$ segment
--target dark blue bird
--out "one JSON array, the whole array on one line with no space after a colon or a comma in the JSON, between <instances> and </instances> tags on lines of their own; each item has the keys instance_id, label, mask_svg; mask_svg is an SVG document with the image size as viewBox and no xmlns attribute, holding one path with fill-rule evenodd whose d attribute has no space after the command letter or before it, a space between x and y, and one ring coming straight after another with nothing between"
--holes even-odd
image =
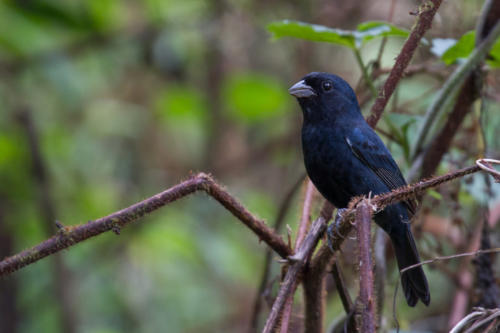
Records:
<instances>
[{"instance_id":1,"label":"dark blue bird","mask_svg":"<svg viewBox=\"0 0 500 333\"><path fill-rule=\"evenodd\" d=\"M346 81L332 74L314 72L307 75L289 89L290 94L297 98L303 112L302 145L306 170L311 180L322 195L338 208L345 208L354 196L384 193L405 185L407 185L397 165L383 142L366 122L361 113L355 93ZM416 206L414 200L410 200L388 206L374 216L374 220L390 236L400 270L409 266L420 262L416 246L411 231L409 222L415 211ZM430 302L430 294L426 277L421 267L417 267L401 274L401 280L408 306L415 306L419 299L427 306Z\"/></svg>"}]
</instances>

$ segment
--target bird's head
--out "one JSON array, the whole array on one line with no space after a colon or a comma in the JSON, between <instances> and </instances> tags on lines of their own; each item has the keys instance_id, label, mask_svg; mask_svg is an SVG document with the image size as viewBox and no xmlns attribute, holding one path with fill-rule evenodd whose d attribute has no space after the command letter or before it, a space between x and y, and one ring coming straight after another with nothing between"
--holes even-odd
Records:
<instances>
[{"instance_id":1,"label":"bird's head","mask_svg":"<svg viewBox=\"0 0 500 333\"><path fill-rule=\"evenodd\" d=\"M320 72L313 72L308 74L290 88L289 93L296 97L302 109L304 116L304 121L308 122L333 120L339 117L362 117L357 99L353 90L347 82L338 76L332 74Z\"/></svg>"}]
</instances>

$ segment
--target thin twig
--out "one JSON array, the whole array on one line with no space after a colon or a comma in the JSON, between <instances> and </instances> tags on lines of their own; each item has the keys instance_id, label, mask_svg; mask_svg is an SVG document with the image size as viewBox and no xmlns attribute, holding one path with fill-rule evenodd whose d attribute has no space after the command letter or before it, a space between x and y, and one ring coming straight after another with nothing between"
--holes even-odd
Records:
<instances>
[{"instance_id":1,"label":"thin twig","mask_svg":"<svg viewBox=\"0 0 500 333\"><path fill-rule=\"evenodd\" d=\"M353 304L352 299L346 286L344 280L343 275L337 260L336 259L332 267L331 274L335 283L336 289L339 294L342 304L347 315L353 311Z\"/></svg>"},{"instance_id":2,"label":"thin twig","mask_svg":"<svg viewBox=\"0 0 500 333\"><path fill-rule=\"evenodd\" d=\"M485 171L489 173L494 177L496 182L500 182L500 172L494 169L491 165L492 164L500 165L500 161L492 159L478 159L475 164Z\"/></svg>"},{"instance_id":3,"label":"thin twig","mask_svg":"<svg viewBox=\"0 0 500 333\"><path fill-rule=\"evenodd\" d=\"M315 188L310 179L307 179L306 183L306 187L301 218L299 224L297 235L295 243L294 249L298 249L301 245L306 235L310 221L311 209L314 196ZM296 282L292 291L288 297L286 301L280 325L280 331L284 333L288 332L289 322L291 318L291 314L293 309L293 296L298 283Z\"/></svg>"},{"instance_id":4,"label":"thin twig","mask_svg":"<svg viewBox=\"0 0 500 333\"><path fill-rule=\"evenodd\" d=\"M387 104L411 59L423 36L430 27L434 16L441 4L442 0L431 0L424 3L420 8L416 23L410 34L401 51L396 59L394 67L386 80L376 99L374 104L371 109L371 113L367 121L371 127L375 127L381 116L384 109Z\"/></svg>"},{"instance_id":5,"label":"thin twig","mask_svg":"<svg viewBox=\"0 0 500 333\"><path fill-rule=\"evenodd\" d=\"M453 255L436 257L432 259L426 260L416 264L409 266L405 268L400 271L401 274L411 269L424 265L439 261L454 259L462 257L471 256L475 256L481 254L494 253L498 253L500 252L500 248L492 248L494 249L480 250L469 252L461 253Z\"/></svg>"},{"instance_id":6,"label":"thin twig","mask_svg":"<svg viewBox=\"0 0 500 333\"><path fill-rule=\"evenodd\" d=\"M478 317L480 317L484 315L484 309L477 311L475 311L469 314L457 323L450 331L450 333L457 333L459 332L473 320Z\"/></svg>"},{"instance_id":7,"label":"thin twig","mask_svg":"<svg viewBox=\"0 0 500 333\"><path fill-rule=\"evenodd\" d=\"M313 184L310 179L307 179L306 190L303 205L302 213L297 234L295 245L296 250L301 244L303 240L306 235L307 230L310 223L311 211L312 204L314 196L315 188Z\"/></svg>"},{"instance_id":8,"label":"thin twig","mask_svg":"<svg viewBox=\"0 0 500 333\"><path fill-rule=\"evenodd\" d=\"M379 68L380 66L381 59L384 52L387 41L387 36L384 36L382 40L378 51L376 60L375 61L376 67ZM395 10L396 0L391 0L391 4L389 10L388 19L387 17L387 22L392 23Z\"/></svg>"},{"instance_id":9,"label":"thin twig","mask_svg":"<svg viewBox=\"0 0 500 333\"><path fill-rule=\"evenodd\" d=\"M304 270L303 281L303 293L305 309L304 310L304 331L311 333L319 333L323 331L323 322L325 303L325 278L330 266L334 262L331 260L322 267L314 266L310 264L310 260ZM333 208L326 200L322 211L322 215L329 220L332 214Z\"/></svg>"},{"instance_id":10,"label":"thin twig","mask_svg":"<svg viewBox=\"0 0 500 333\"><path fill-rule=\"evenodd\" d=\"M361 56L360 51L358 48L354 48L353 50L355 57L355 58L362 73L363 78L367 86L369 87L372 97L375 97L377 94L377 92L372 79L368 73L367 67L364 63Z\"/></svg>"},{"instance_id":11,"label":"thin twig","mask_svg":"<svg viewBox=\"0 0 500 333\"><path fill-rule=\"evenodd\" d=\"M297 249L296 253L288 259L294 263L289 268L286 275L273 306L270 314L263 329L262 333L269 333L273 331L277 324L284 305L288 297L294 289L294 286L297 282L298 275L299 275L325 229L328 221L328 213L323 208L323 213L313 222L310 230L303 242L301 247Z\"/></svg>"},{"instance_id":12,"label":"thin twig","mask_svg":"<svg viewBox=\"0 0 500 333\"><path fill-rule=\"evenodd\" d=\"M271 248L267 248L266 251L264 263L264 267L260 283L255 296L255 300L250 321L249 332L256 332L259 322L259 316L262 306L262 298L268 286L269 276L271 271L271 267L273 252ZM274 225L275 232L279 232L282 226L293 199L300 186L303 182L305 175L304 173L290 189L284 197L279 209Z\"/></svg>"},{"instance_id":13,"label":"thin twig","mask_svg":"<svg viewBox=\"0 0 500 333\"><path fill-rule=\"evenodd\" d=\"M282 238L266 225L264 221L253 216L243 205L220 186L208 174L200 173L199 174L167 190L124 209L102 218L81 225L64 227L58 231L56 235L29 249L23 251L13 256L6 258L0 262L0 276L6 275L47 256L60 251L82 241L110 230L117 232L123 227L147 214L183 197L198 191L204 191L215 199L256 234L264 242L283 258L289 257L291 250L285 243Z\"/></svg>"}]
</instances>

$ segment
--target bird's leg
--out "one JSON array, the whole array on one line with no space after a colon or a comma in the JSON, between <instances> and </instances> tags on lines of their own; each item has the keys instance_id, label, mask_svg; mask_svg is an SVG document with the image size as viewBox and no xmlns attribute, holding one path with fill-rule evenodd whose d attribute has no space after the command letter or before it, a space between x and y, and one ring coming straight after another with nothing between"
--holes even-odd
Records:
<instances>
[{"instance_id":1,"label":"bird's leg","mask_svg":"<svg viewBox=\"0 0 500 333\"><path fill-rule=\"evenodd\" d=\"M335 252L333 248L333 239L337 236L341 238L344 238L344 236L340 234L338 230L340 226L340 223L347 208L339 208L341 209L337 209L337 212L334 221L328 226L327 233L328 245L331 251Z\"/></svg>"}]
</instances>

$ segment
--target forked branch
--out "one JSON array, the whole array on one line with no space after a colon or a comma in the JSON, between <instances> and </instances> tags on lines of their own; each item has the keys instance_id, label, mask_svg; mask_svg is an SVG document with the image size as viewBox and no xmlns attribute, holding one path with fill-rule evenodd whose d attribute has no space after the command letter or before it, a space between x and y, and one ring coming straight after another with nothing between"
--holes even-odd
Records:
<instances>
[{"instance_id":1,"label":"forked branch","mask_svg":"<svg viewBox=\"0 0 500 333\"><path fill-rule=\"evenodd\" d=\"M60 228L57 234L35 246L5 259L0 262L0 276L6 275L43 258L92 237L111 230L118 234L121 228L158 209L172 202L198 191L204 191L216 200L249 228L264 242L283 258L291 256L291 250L281 237L277 234L260 219L251 214L242 204L219 185L208 174L200 173L195 176L151 197L105 217L75 226L63 226L57 223Z\"/></svg>"}]
</instances>

